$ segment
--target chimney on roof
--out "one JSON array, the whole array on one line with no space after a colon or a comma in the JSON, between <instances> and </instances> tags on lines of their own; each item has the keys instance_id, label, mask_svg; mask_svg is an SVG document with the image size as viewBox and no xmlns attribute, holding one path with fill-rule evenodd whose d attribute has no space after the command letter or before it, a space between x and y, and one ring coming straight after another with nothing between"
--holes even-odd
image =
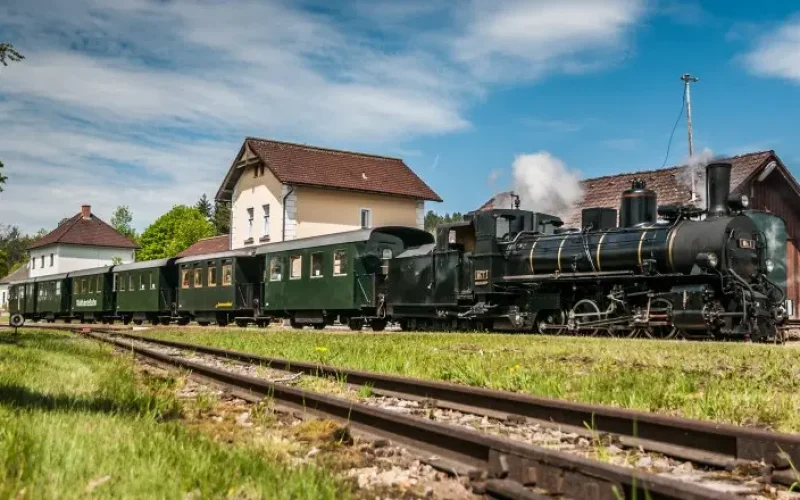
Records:
<instances>
[{"instance_id":1,"label":"chimney on roof","mask_svg":"<svg viewBox=\"0 0 800 500\"><path fill-rule=\"evenodd\" d=\"M81 208L81 215L83 219L90 219L91 217L91 206L89 205L82 205Z\"/></svg>"}]
</instances>

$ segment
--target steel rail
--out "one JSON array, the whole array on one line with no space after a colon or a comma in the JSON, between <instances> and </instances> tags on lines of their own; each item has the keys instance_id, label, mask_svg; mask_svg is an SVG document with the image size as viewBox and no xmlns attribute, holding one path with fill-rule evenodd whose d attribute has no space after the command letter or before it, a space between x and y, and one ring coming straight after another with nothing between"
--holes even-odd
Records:
<instances>
[{"instance_id":1,"label":"steel rail","mask_svg":"<svg viewBox=\"0 0 800 500\"><path fill-rule=\"evenodd\" d=\"M290 372L300 372L316 376L332 376L354 385L369 385L372 389L411 395L470 408L484 409L497 413L526 417L547 423L568 426L588 432L614 434L628 441L625 445L636 446L695 462L722 468L731 468L742 462L762 462L777 469L788 469L791 464L800 465L800 436L726 424L660 415L638 411L538 397L505 391L499 391L463 385L340 368L313 363L289 360L211 347L118 332L108 332L125 338L222 357L248 363L255 363Z\"/></svg>"},{"instance_id":2,"label":"steel rail","mask_svg":"<svg viewBox=\"0 0 800 500\"><path fill-rule=\"evenodd\" d=\"M485 490L496 497L517 499L542 498L528 488L535 487L558 497L609 500L621 498L636 498L698 500L727 498L726 494L705 487L650 473L603 463L560 451L551 450L413 416L406 415L327 395L303 390L240 374L179 358L90 331L83 331L84 335L119 347L155 361L188 370L205 378L255 394L338 419L367 432L387 437L417 449L435 453L449 460L484 473L478 477L485 481Z\"/></svg>"}]
</instances>

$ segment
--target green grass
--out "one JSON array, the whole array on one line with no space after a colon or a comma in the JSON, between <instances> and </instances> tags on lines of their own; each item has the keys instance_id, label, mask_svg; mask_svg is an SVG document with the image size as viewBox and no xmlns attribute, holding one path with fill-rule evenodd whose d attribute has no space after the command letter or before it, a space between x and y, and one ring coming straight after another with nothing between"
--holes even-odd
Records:
<instances>
[{"instance_id":1,"label":"green grass","mask_svg":"<svg viewBox=\"0 0 800 500\"><path fill-rule=\"evenodd\" d=\"M0 335L0 497L5 498L225 498L344 498L349 492L327 472L313 466L299 467L273 460L265 450L219 443L202 433L183 426L179 417L180 406L175 395L175 378L143 377L134 371L132 359L113 355L109 347L95 341L64 334L34 332L21 334L17 342L9 342L10 334Z\"/></svg>"},{"instance_id":2,"label":"green grass","mask_svg":"<svg viewBox=\"0 0 800 500\"><path fill-rule=\"evenodd\" d=\"M785 431L800 431L800 366L797 362L797 349L785 346L721 343L713 343L486 334L435 334L345 335L305 332L301 334L274 330L212 330L148 330L148 335L292 359L322 362L338 366L449 381L496 389L527 392L536 395L768 428Z\"/></svg>"}]
</instances>

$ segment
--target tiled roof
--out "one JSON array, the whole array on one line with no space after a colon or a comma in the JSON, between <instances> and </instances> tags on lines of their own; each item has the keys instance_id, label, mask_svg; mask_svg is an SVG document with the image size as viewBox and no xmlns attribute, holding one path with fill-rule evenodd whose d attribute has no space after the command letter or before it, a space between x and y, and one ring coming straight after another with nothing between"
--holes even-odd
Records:
<instances>
[{"instance_id":1,"label":"tiled roof","mask_svg":"<svg viewBox=\"0 0 800 500\"><path fill-rule=\"evenodd\" d=\"M54 244L73 244L77 245L135 249L140 247L127 237L118 232L114 228L90 213L88 218L84 218L80 212L49 233L30 245L27 249L32 249Z\"/></svg>"},{"instance_id":2,"label":"tiled roof","mask_svg":"<svg viewBox=\"0 0 800 500\"><path fill-rule=\"evenodd\" d=\"M229 235L227 234L201 239L177 255L178 258L216 253L230 250L229 245Z\"/></svg>"},{"instance_id":3,"label":"tiled roof","mask_svg":"<svg viewBox=\"0 0 800 500\"><path fill-rule=\"evenodd\" d=\"M15 281L23 280L29 278L29 270L27 265L22 265L16 270L1 279L0 280L0 284L6 284Z\"/></svg>"},{"instance_id":4,"label":"tiled roof","mask_svg":"<svg viewBox=\"0 0 800 500\"><path fill-rule=\"evenodd\" d=\"M640 179L645 181L647 188L654 190L657 194L659 205L678 204L687 204L691 202L691 195L684 171L685 166L677 166L664 169L627 173L588 179L581 182L584 192L583 200L577 205L574 212L564 220L566 225L580 224L582 208L599 207L619 208L622 192L630 187L633 180ZM774 151L761 151L718 160L730 161L732 165L731 180L731 192L736 193L738 189L744 186L746 181L766 164L767 160L775 156ZM704 169L698 168L698 176L695 180L695 189L704 192L705 180ZM491 209L498 198L508 193L501 193L482 205L479 210Z\"/></svg>"},{"instance_id":5,"label":"tiled roof","mask_svg":"<svg viewBox=\"0 0 800 500\"><path fill-rule=\"evenodd\" d=\"M442 201L440 197L409 168L402 159L316 147L299 144L254 138L247 138L242 148L248 147L273 173L283 183L341 189L401 196L424 200ZM233 164L217 195L217 199L228 199L241 171Z\"/></svg>"}]
</instances>

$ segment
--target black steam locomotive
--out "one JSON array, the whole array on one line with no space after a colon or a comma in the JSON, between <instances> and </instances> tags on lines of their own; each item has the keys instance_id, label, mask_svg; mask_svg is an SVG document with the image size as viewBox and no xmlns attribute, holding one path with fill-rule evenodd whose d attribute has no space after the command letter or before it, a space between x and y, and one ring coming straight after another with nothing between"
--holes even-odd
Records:
<instances>
[{"instance_id":1,"label":"black steam locomotive","mask_svg":"<svg viewBox=\"0 0 800 500\"><path fill-rule=\"evenodd\" d=\"M520 210L518 197L515 208L472 212L465 221L437 227L436 243L407 250L390 261L386 295L386 314L407 329L479 329L618 336L738 338L758 341L781 340L780 325L787 319L782 288L768 278L774 264L768 257L766 237L748 214L748 198L730 199L730 163L710 163L706 168L706 211L692 206L657 206L656 194L638 180L622 196L619 228L616 210L604 208L584 209L581 228L564 228L561 219L550 215Z\"/></svg>"}]
</instances>

